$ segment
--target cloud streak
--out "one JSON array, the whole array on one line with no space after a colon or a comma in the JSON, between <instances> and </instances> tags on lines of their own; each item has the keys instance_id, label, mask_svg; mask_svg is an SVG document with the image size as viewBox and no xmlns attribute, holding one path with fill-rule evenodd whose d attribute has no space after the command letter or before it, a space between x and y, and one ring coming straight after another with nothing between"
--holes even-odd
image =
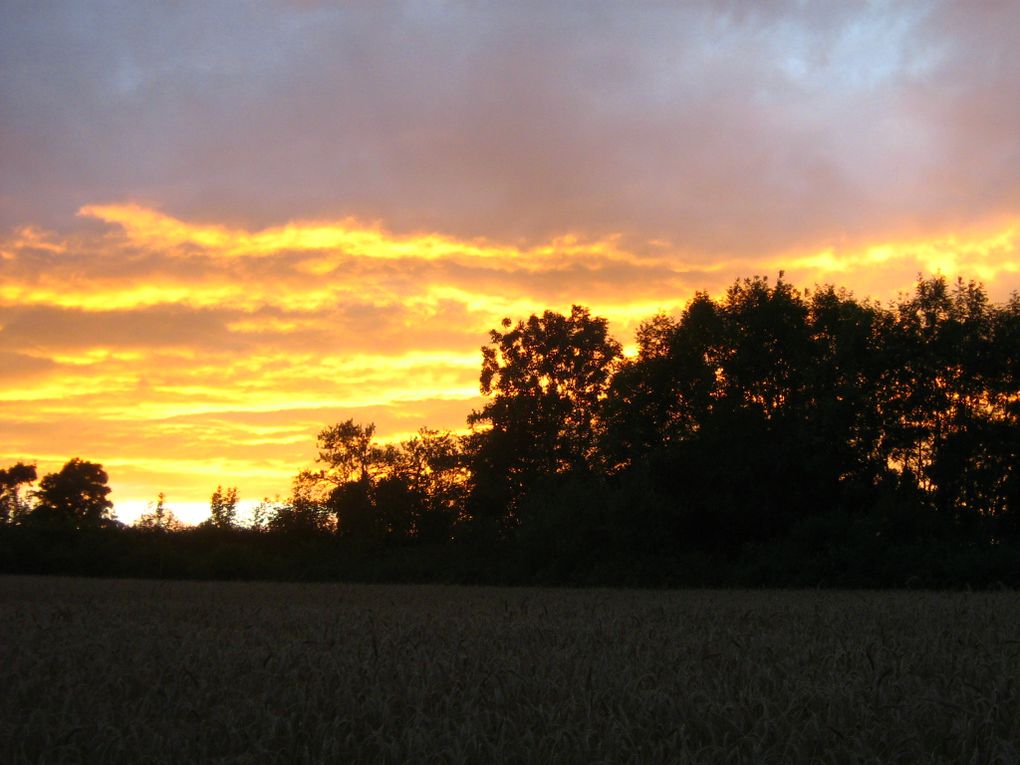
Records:
<instances>
[{"instance_id":1,"label":"cloud streak","mask_svg":"<svg viewBox=\"0 0 1020 765\"><path fill-rule=\"evenodd\" d=\"M396 235L377 225L361 227L354 220L301 222L252 231L220 224L191 223L136 204L84 207L82 217L100 219L105 226L64 235L39 229L17 230L1 241L3 280L0 290L0 422L7 437L0 460L39 459L48 464L78 454L108 463L119 497L133 508L160 489L186 503L197 503L219 482L238 482L249 499L285 491L291 476L313 458L314 433L328 422L353 416L378 422L383 437L400 437L424 425L459 428L478 401L479 347L504 315L518 318L549 308L564 311L579 302L610 318L616 336L629 343L636 324L659 311L676 312L700 288L719 294L738 276L783 271L799 285L834 281L880 298L908 289L919 271L983 277L999 297L1020 282L1020 225L926 239L731 259L701 266L688 262L675 245L659 240L632 252L613 235L601 240L564 236L527 247L479 239L462 242L446 234ZM57 444L67 444L68 454L58 456Z\"/></svg>"},{"instance_id":2,"label":"cloud streak","mask_svg":"<svg viewBox=\"0 0 1020 765\"><path fill-rule=\"evenodd\" d=\"M186 2L158 5L86 2L6 3L0 9L0 448L0 462L38 458L46 469L75 454L110 466L119 502L141 502L162 490L183 503L206 498L219 468L250 498L285 490L290 474L311 460L314 432L335 419L373 419L393 438L425 424L458 428L477 399L478 348L501 318L583 303L611 319L614 333L627 344L638 321L660 310L677 311L698 288L720 293L735 277L784 271L800 287L830 280L883 300L911 287L918 272L983 279L998 299L1020 286L1020 56L1015 41L1020 5L939 0L833 4L710 2L677 5L589 3L374 4Z\"/></svg>"},{"instance_id":3,"label":"cloud streak","mask_svg":"<svg viewBox=\"0 0 1020 765\"><path fill-rule=\"evenodd\" d=\"M135 3L14 5L4 10L0 47L3 71L0 156L5 172L0 219L13 226L34 220L61 224L74 209L96 198L151 200L189 220L234 221L256 230L303 218L382 220L393 232L440 231L464 241L480 236L544 241L565 231L669 238L708 259L724 254L778 251L840 235L862 241L918 234L932 225L961 225L1013 214L1020 198L1015 134L1020 124L1020 80L1012 30L1020 26L1020 9L1013 3L924 2L831 4L807 9L793 2L620 6L616 4L478 4L462 9L414 3L375 6L267 4L254 13L247 5L191 3L140 9Z\"/></svg>"}]
</instances>

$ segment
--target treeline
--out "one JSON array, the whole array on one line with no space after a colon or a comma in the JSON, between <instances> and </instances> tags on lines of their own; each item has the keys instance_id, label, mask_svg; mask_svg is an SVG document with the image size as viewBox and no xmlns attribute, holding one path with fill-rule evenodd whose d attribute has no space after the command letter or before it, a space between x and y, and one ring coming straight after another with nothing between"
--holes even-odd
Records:
<instances>
[{"instance_id":1,"label":"treeline","mask_svg":"<svg viewBox=\"0 0 1020 765\"><path fill-rule=\"evenodd\" d=\"M300 473L287 500L263 503L246 529L236 525L236 490L218 488L204 527L187 530L159 503L136 529L111 524L105 495L78 472L106 485L100 467L76 460L32 490L32 466L16 465L0 473L5 569L183 576L230 576L632 584L928 586L1020 585L1020 297L995 305L980 284L920 278L913 293L885 306L830 286L801 292L780 277L775 283L761 277L736 281L719 301L699 292L678 317L658 315L640 324L636 355L626 357L603 319L576 305L567 316L549 311L516 323L506 318L482 349L481 388L486 403L469 415L467 436L425 429L402 445L378 444L373 426L348 420L319 433L317 469Z\"/></svg>"}]
</instances>

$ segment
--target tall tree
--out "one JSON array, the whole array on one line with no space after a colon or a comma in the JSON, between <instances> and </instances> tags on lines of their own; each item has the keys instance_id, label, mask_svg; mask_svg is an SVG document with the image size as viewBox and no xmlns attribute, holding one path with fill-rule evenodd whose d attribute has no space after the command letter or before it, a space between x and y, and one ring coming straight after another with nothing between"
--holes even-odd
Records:
<instances>
[{"instance_id":1,"label":"tall tree","mask_svg":"<svg viewBox=\"0 0 1020 765\"><path fill-rule=\"evenodd\" d=\"M166 498L164 492L159 492L156 503L148 503L153 510L140 516L134 525L139 528L160 532L178 531L184 528L184 524L179 520L170 508L166 507Z\"/></svg>"},{"instance_id":2,"label":"tall tree","mask_svg":"<svg viewBox=\"0 0 1020 765\"><path fill-rule=\"evenodd\" d=\"M549 311L514 325L509 318L502 321L503 331L491 330L490 343L482 348L481 392L489 398L485 406L469 415L469 423L475 430L472 465L475 487L472 499L476 514L490 508L511 520L520 499L537 481L557 474L594 469L598 460L599 410L622 350L619 344L609 336L607 320L592 316L586 307L573 306L568 316Z\"/></svg>"},{"instance_id":3,"label":"tall tree","mask_svg":"<svg viewBox=\"0 0 1020 765\"><path fill-rule=\"evenodd\" d=\"M363 426L350 419L323 429L317 436L318 462L324 464L325 468L315 475L321 479L338 486L354 481L367 481L385 469L392 457L392 452L374 443L375 427L373 423Z\"/></svg>"},{"instance_id":4,"label":"tall tree","mask_svg":"<svg viewBox=\"0 0 1020 765\"><path fill-rule=\"evenodd\" d=\"M870 410L868 357L873 355L873 309L827 287L818 291L810 302L780 277L773 286L764 276L736 281L720 302L698 293L677 321L661 315L639 326L637 357L626 361L614 379L605 409L607 428L604 447L611 469L643 475L643 491L664 497L657 510L669 516L655 519L656 537L680 539L686 544L728 547L773 536L801 518L839 502L844 478L865 473L858 451L862 448L872 464L876 438L873 420L860 414Z\"/></svg>"},{"instance_id":5,"label":"tall tree","mask_svg":"<svg viewBox=\"0 0 1020 765\"><path fill-rule=\"evenodd\" d=\"M986 438L968 439L963 435L967 430L980 431L990 419L1000 418L1009 399L999 395L1006 361L996 350L994 340L995 314L981 285L959 281L952 288L943 276L918 280L914 294L901 300L890 315L884 337L884 371L882 396L879 402L885 429L884 446L891 461L907 479L932 496L940 490L935 474L942 450L947 447L956 454L951 461L962 466L960 450L968 440L975 446Z\"/></svg>"},{"instance_id":6,"label":"tall tree","mask_svg":"<svg viewBox=\"0 0 1020 765\"><path fill-rule=\"evenodd\" d=\"M234 487L222 488L222 486L217 486L210 499L210 516L206 523L210 526L223 529L236 527L237 506L238 502L238 489Z\"/></svg>"},{"instance_id":7,"label":"tall tree","mask_svg":"<svg viewBox=\"0 0 1020 765\"><path fill-rule=\"evenodd\" d=\"M306 482L317 487L328 510L334 516L336 532L343 537L376 540L384 536L383 523L376 511L374 500L375 485L380 476L389 472L396 458L393 446L381 447L374 442L375 427L373 423L363 426L351 419L323 429L317 436L318 456L317 461L325 466L317 472L307 472L303 475Z\"/></svg>"},{"instance_id":8,"label":"tall tree","mask_svg":"<svg viewBox=\"0 0 1020 765\"><path fill-rule=\"evenodd\" d=\"M449 541L460 519L467 493L470 474L465 459L462 440L451 433L422 427L415 437L401 444L398 478L413 498L411 535L419 541L437 543Z\"/></svg>"},{"instance_id":9,"label":"tall tree","mask_svg":"<svg viewBox=\"0 0 1020 765\"><path fill-rule=\"evenodd\" d=\"M300 535L310 535L335 529L335 519L331 517L329 508L324 497L319 476L306 471L301 473L294 479L290 498L285 502L274 502L271 507L272 514L266 521L266 528L271 531Z\"/></svg>"},{"instance_id":10,"label":"tall tree","mask_svg":"<svg viewBox=\"0 0 1020 765\"><path fill-rule=\"evenodd\" d=\"M0 525L15 524L28 513L29 506L21 491L37 479L36 466L19 462L5 469L0 469Z\"/></svg>"},{"instance_id":11,"label":"tall tree","mask_svg":"<svg viewBox=\"0 0 1020 765\"><path fill-rule=\"evenodd\" d=\"M604 407L606 430L602 447L611 470L619 470L646 454L688 440L705 420L714 402L721 372L719 368L723 335L723 318L719 307L706 293L696 293L678 321L661 314L640 324L637 331L638 351L636 357L624 360L614 377Z\"/></svg>"},{"instance_id":12,"label":"tall tree","mask_svg":"<svg viewBox=\"0 0 1020 765\"><path fill-rule=\"evenodd\" d=\"M111 520L113 504L108 498L110 491L107 474L99 464L75 458L65 464L59 472L44 476L35 492L36 505L30 516L33 521L49 525L82 529L101 527Z\"/></svg>"},{"instance_id":13,"label":"tall tree","mask_svg":"<svg viewBox=\"0 0 1020 765\"><path fill-rule=\"evenodd\" d=\"M449 538L463 498L466 476L459 439L450 434L424 428L413 438L398 445L379 445L374 442L375 424L361 425L348 420L322 430L318 436L319 460L325 467L317 472L304 472L304 480L317 488L335 519L338 533L343 537L379 541L418 540L443 541Z\"/></svg>"},{"instance_id":14,"label":"tall tree","mask_svg":"<svg viewBox=\"0 0 1020 765\"><path fill-rule=\"evenodd\" d=\"M804 404L804 372L813 365L813 348L808 320L808 307L800 293L784 280L781 272L775 286L770 286L767 278L759 277L737 281L729 289L721 307L726 335L725 344L718 360L722 373L720 394L734 405L754 409L767 419L771 419Z\"/></svg>"}]
</instances>

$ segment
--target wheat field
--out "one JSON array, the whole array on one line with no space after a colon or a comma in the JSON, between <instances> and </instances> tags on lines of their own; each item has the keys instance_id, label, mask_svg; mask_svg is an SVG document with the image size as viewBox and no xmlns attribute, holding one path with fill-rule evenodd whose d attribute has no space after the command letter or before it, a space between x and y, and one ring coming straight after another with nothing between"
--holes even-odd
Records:
<instances>
[{"instance_id":1,"label":"wheat field","mask_svg":"<svg viewBox=\"0 0 1020 765\"><path fill-rule=\"evenodd\" d=\"M1014 593L763 591L639 591L126 581L0 577L0 763L263 763L324 762L393 763L1020 763L1020 598Z\"/></svg>"}]
</instances>

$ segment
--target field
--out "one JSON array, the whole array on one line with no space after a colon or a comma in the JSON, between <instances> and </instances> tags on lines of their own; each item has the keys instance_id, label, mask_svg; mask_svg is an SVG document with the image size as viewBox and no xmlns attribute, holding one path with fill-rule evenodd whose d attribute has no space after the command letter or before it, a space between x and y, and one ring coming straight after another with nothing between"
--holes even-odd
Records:
<instances>
[{"instance_id":1,"label":"field","mask_svg":"<svg viewBox=\"0 0 1020 765\"><path fill-rule=\"evenodd\" d=\"M117 581L0 577L0 762L262 763L285 762L741 763L1020 763L1020 596L1014 593L541 590L478 588Z\"/></svg>"}]
</instances>

